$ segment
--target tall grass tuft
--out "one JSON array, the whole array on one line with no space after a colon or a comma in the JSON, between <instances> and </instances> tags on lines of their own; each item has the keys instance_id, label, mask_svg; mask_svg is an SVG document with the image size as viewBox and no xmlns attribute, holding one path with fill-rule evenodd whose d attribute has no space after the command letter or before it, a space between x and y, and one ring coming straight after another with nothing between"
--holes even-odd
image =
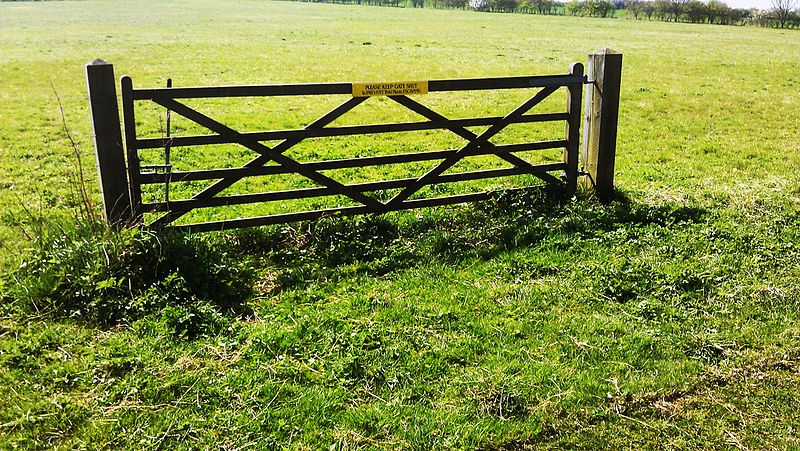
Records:
<instances>
[{"instance_id":1,"label":"tall grass tuft","mask_svg":"<svg viewBox=\"0 0 800 451\"><path fill-rule=\"evenodd\" d=\"M54 318L71 318L102 327L134 322L147 316L160 318L172 333L188 337L218 329L227 313L240 314L246 312L245 303L250 296L254 272L248 262L233 257L212 235L196 236L173 233L158 234L144 230L111 228L101 219L96 209L81 161L81 152L70 133L58 93L53 89L60 111L64 135L74 152L75 169L68 179L73 215L49 215L20 201L23 217L16 221L29 242L15 269L0 278L0 285L4 292L4 308Z\"/></svg>"},{"instance_id":2,"label":"tall grass tuft","mask_svg":"<svg viewBox=\"0 0 800 451\"><path fill-rule=\"evenodd\" d=\"M21 311L55 317L70 317L104 327L131 322L169 307L182 310L176 314L187 316L208 316L209 308L220 314L230 313L239 314L245 311L244 303L251 294L253 273L249 265L217 247L211 235L157 234L135 229L116 230L82 222L53 221L44 231L16 269L7 278L7 292ZM199 330L178 331L191 335Z\"/></svg>"}]
</instances>

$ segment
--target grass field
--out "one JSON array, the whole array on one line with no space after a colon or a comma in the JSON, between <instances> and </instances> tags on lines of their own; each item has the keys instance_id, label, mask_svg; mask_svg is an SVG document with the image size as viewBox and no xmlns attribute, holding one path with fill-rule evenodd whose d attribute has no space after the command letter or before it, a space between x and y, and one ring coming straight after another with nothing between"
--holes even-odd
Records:
<instances>
[{"instance_id":1,"label":"grass field","mask_svg":"<svg viewBox=\"0 0 800 451\"><path fill-rule=\"evenodd\" d=\"M126 3L105 1L0 3L0 267L8 272L0 288L0 444L5 448L381 448L452 449L617 448L792 448L800 446L800 151L800 34L795 31L635 21L252 1L145 1ZM569 64L604 46L624 53L617 173L620 200L606 207L586 201L501 196L493 203L190 238L178 244L138 237L83 239L79 232L37 251L40 215L70 218L76 206L74 152L64 134L55 89L84 163L92 193L98 203L83 66L97 56L109 60L138 86L162 86L170 76L178 86L288 82L399 80L563 73ZM128 282L65 270L57 276L79 287L91 283L92 304L56 313L47 302L73 294L30 295L30 269L17 270L22 255L45 255L48 269L88 254L111 265L115 244L131 239L122 249L138 249L165 262L186 258L178 267L213 267L216 276L250 281L239 316L215 310L216 281L204 281L203 310L162 309L103 323L96 312L112 311L102 293L127 296L132 308L170 302L171 293L192 291L169 277L135 293ZM302 126L334 104L299 99L288 105L251 101L197 104L248 130ZM525 93L505 93L497 96L427 97L426 101L448 115L503 114ZM309 145L298 152L307 158L390 152L401 140L329 141L324 151ZM376 98L346 120L346 124L409 118ZM447 133L410 135L402 145L421 150L458 145ZM201 155L203 165L234 164L246 156L237 149L222 147ZM140 131L159 137L160 112L153 107L141 118ZM562 129L513 129L506 138L555 136ZM300 180L277 180L241 189L299 186ZM189 148L176 164L196 165L201 152ZM179 133L199 131L178 121ZM338 177L353 181L364 174L342 173ZM543 107L563 108L562 96ZM401 171L368 175L401 177Z\"/></svg>"}]
</instances>

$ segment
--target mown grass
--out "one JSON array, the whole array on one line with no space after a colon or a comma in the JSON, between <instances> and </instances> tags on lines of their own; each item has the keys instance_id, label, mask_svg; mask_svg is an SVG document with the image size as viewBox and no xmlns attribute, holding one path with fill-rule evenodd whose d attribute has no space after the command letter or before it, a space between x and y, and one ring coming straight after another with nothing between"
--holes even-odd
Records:
<instances>
[{"instance_id":1,"label":"mown grass","mask_svg":"<svg viewBox=\"0 0 800 451\"><path fill-rule=\"evenodd\" d=\"M799 351L800 207L798 180L800 45L795 32L696 25L267 2L149 3L57 2L0 5L0 69L2 113L0 165L4 280L0 324L0 440L8 447L344 448L491 449L662 447L797 448ZM75 168L49 81L60 94L70 126L86 162L91 162L90 132L81 65L101 55L141 86L161 86L168 75L179 85L413 79L563 72L568 64L605 45L625 53L618 169L619 200L608 206L528 192L501 195L484 204L188 237L86 233L69 221L36 225L39 215L69 216L76 203L67 180ZM256 103L239 108L205 105L222 119L251 128L294 127L328 107L301 99L288 111ZM450 114L492 114L518 99L474 96L450 106L443 99L425 98ZM322 157L355 152L385 152L400 141L330 143ZM392 120L403 114L377 102L347 120ZM446 145L449 136L410 136L408 148ZM158 135L159 111L142 118L141 130ZM226 299L226 285L247 296Z\"/></svg>"}]
</instances>

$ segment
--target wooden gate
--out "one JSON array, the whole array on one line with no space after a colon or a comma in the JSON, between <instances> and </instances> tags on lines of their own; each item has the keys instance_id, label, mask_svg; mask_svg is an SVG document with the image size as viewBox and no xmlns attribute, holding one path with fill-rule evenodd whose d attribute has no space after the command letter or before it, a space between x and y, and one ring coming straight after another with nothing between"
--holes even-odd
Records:
<instances>
[{"instance_id":1,"label":"wooden gate","mask_svg":"<svg viewBox=\"0 0 800 451\"><path fill-rule=\"evenodd\" d=\"M100 60L87 64L87 80L91 105L100 180L107 219L114 224L141 224L146 213L159 213L146 226L152 228L174 228L195 231L219 230L313 219L335 214L350 215L385 212L482 200L490 195L484 192L435 197L411 198L427 185L530 174L569 193L575 192L578 182L582 92L586 79L582 63L572 63L567 74L557 75L444 80L421 82L360 84L342 83L136 89L130 77L122 77L121 90L125 143L123 150L112 66ZM326 96L349 95L347 100L301 129L254 132L244 132L187 106L183 99L291 96ZM290 150L307 138L393 133L436 129L447 130L467 141L457 149L313 161L299 161L291 156ZM450 119L438 113L409 95L431 92L519 89L538 88L534 95L503 116ZM253 158L240 167L174 172L168 164L163 172L140 165L140 150L164 148L167 153L174 147L237 143L253 152ZM198 223L174 225L175 221L194 209L327 196L344 195L358 205ZM209 135L175 136L164 138L138 138L136 130L135 101L151 101L213 132ZM328 125L372 96L384 96L423 117L425 121L343 126ZM420 177L344 184L324 174L326 170L398 164L422 161L439 162ZM564 139L511 144L493 144L490 139L512 124L556 121L565 122ZM298 174L314 182L317 187L247 194L222 195L225 190L243 178L278 174ZM142 185L178 183L200 180L214 182L188 199L142 202ZM444 173L464 158L478 155L493 155L511 164L507 168L451 173ZM562 87L567 89L565 112L530 114L531 109ZM532 164L518 156L514 152L563 148L563 160L557 163ZM365 193L392 189L400 191L386 202ZM486 125L483 133L475 133L467 128ZM278 144L269 146L263 142L279 140Z\"/></svg>"}]
</instances>

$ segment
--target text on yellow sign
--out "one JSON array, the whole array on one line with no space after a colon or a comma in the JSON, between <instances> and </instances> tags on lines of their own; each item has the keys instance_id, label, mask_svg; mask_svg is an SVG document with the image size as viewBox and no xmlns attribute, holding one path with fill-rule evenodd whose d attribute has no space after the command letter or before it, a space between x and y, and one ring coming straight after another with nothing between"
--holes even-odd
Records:
<instances>
[{"instance_id":1,"label":"text on yellow sign","mask_svg":"<svg viewBox=\"0 0 800 451\"><path fill-rule=\"evenodd\" d=\"M363 83L352 83L352 96L357 97L384 96L424 94L428 93L428 81L413 81L415 82Z\"/></svg>"}]
</instances>

